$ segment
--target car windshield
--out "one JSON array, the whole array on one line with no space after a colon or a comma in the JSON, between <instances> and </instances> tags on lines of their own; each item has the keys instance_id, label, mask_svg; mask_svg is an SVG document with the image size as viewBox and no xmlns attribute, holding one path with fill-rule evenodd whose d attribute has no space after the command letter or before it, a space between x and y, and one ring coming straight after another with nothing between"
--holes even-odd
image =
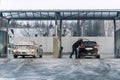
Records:
<instances>
[{"instance_id":1,"label":"car windshield","mask_svg":"<svg viewBox=\"0 0 120 80\"><path fill-rule=\"evenodd\" d=\"M94 46L98 44L94 41L83 41L82 45L85 46Z\"/></svg>"}]
</instances>

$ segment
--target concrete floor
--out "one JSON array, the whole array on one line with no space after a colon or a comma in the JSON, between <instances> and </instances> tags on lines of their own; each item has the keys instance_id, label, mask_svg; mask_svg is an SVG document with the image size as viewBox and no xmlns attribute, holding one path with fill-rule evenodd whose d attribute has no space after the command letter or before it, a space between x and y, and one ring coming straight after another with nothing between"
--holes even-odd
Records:
<instances>
[{"instance_id":1,"label":"concrete floor","mask_svg":"<svg viewBox=\"0 0 120 80\"><path fill-rule=\"evenodd\" d=\"M28 57L24 59L24 58L19 57L18 59L13 59L11 54L10 56L9 54L9 58L5 59L0 59L0 80L120 80L120 59L116 59L109 57L110 58L92 59L74 59L69 59L68 56L70 55L66 55L61 59L56 59L51 57L53 56L48 56L44 55L42 59L40 58L32 58Z\"/></svg>"},{"instance_id":2,"label":"concrete floor","mask_svg":"<svg viewBox=\"0 0 120 80\"><path fill-rule=\"evenodd\" d=\"M114 54L112 53L100 53L100 58L103 59L114 59ZM66 53L68 54L63 54L62 59L68 59L70 54L71 53ZM46 54L42 57L45 58L51 58L49 59L53 58L53 55L51 54L47 55L49 54ZM8 55L8 58L13 59L13 57L12 53ZM75 56L73 53L73 58L74 60ZM89 57L90 60L92 57Z\"/></svg>"}]
</instances>

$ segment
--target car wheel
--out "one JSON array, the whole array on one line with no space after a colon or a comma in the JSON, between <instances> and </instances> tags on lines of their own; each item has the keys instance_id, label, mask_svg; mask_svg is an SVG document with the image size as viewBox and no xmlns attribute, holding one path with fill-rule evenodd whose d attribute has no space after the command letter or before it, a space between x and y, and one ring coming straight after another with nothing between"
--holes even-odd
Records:
<instances>
[{"instance_id":1,"label":"car wheel","mask_svg":"<svg viewBox=\"0 0 120 80\"><path fill-rule=\"evenodd\" d=\"M42 58L42 55L39 55L40 58Z\"/></svg>"},{"instance_id":2,"label":"car wheel","mask_svg":"<svg viewBox=\"0 0 120 80\"><path fill-rule=\"evenodd\" d=\"M22 58L25 58L25 56L22 56Z\"/></svg>"},{"instance_id":3,"label":"car wheel","mask_svg":"<svg viewBox=\"0 0 120 80\"><path fill-rule=\"evenodd\" d=\"M100 55L97 55L96 58L100 59Z\"/></svg>"},{"instance_id":4,"label":"car wheel","mask_svg":"<svg viewBox=\"0 0 120 80\"><path fill-rule=\"evenodd\" d=\"M34 58L36 58L35 54L33 57Z\"/></svg>"},{"instance_id":5,"label":"car wheel","mask_svg":"<svg viewBox=\"0 0 120 80\"><path fill-rule=\"evenodd\" d=\"M17 58L19 56L15 55L14 54L14 58Z\"/></svg>"}]
</instances>

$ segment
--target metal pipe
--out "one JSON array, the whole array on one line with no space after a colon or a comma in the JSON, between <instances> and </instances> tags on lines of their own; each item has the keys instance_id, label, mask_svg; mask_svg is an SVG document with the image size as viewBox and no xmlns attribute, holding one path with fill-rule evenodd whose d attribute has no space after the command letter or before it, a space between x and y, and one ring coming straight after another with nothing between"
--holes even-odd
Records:
<instances>
[{"instance_id":1,"label":"metal pipe","mask_svg":"<svg viewBox=\"0 0 120 80\"><path fill-rule=\"evenodd\" d=\"M63 50L62 43L62 19L60 19L60 32L59 39L60 43L59 56L57 57L62 58L62 48Z\"/></svg>"},{"instance_id":2,"label":"metal pipe","mask_svg":"<svg viewBox=\"0 0 120 80\"><path fill-rule=\"evenodd\" d=\"M9 26L10 20L8 20L7 31L7 57L9 53L8 50L9 38L8 30Z\"/></svg>"},{"instance_id":3,"label":"metal pipe","mask_svg":"<svg viewBox=\"0 0 120 80\"><path fill-rule=\"evenodd\" d=\"M57 37L57 27L58 29L57 20L57 13L55 13L55 37Z\"/></svg>"},{"instance_id":4,"label":"metal pipe","mask_svg":"<svg viewBox=\"0 0 120 80\"><path fill-rule=\"evenodd\" d=\"M117 57L118 57L117 53L116 52L116 20L115 19L113 20L114 26L114 56Z\"/></svg>"}]
</instances>

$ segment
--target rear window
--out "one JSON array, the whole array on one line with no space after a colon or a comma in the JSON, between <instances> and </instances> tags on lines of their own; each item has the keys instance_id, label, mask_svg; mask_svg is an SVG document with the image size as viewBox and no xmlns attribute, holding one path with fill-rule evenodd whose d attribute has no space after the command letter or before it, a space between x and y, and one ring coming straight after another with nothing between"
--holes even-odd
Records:
<instances>
[{"instance_id":1,"label":"rear window","mask_svg":"<svg viewBox=\"0 0 120 80\"><path fill-rule=\"evenodd\" d=\"M98 44L94 41L84 41L82 44L82 45L87 46L93 46Z\"/></svg>"}]
</instances>

